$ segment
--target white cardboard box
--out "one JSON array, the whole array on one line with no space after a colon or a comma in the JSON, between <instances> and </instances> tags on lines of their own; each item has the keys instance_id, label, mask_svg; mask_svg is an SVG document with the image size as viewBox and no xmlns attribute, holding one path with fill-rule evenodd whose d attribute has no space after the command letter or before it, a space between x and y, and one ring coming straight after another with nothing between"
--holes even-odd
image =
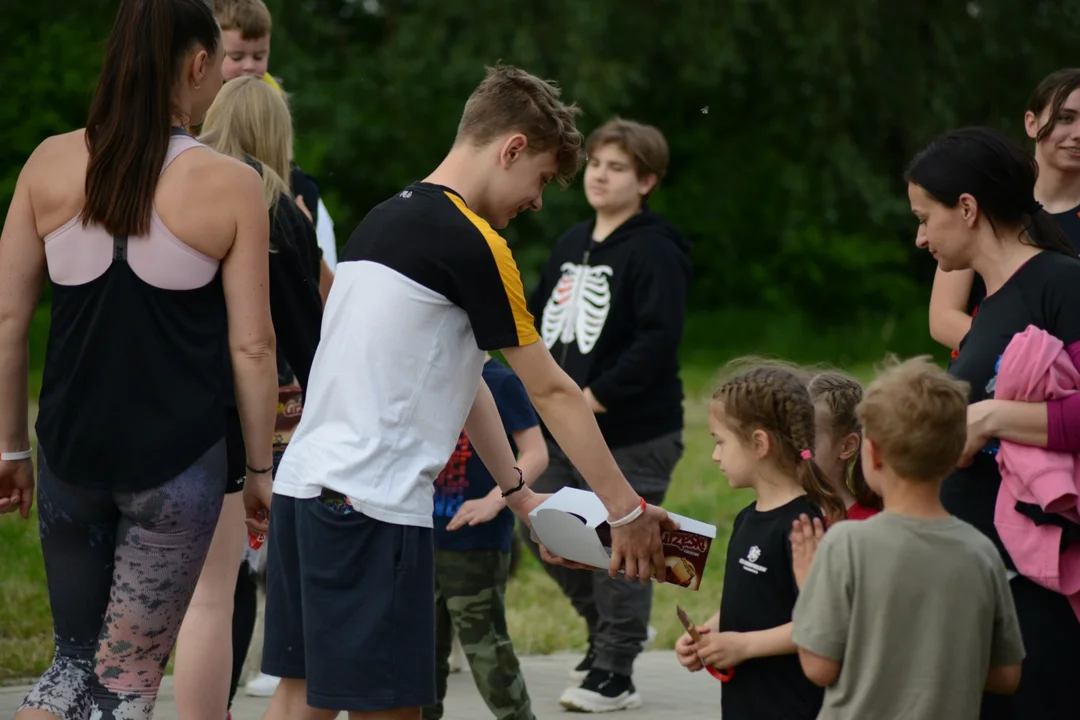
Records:
<instances>
[{"instance_id":1,"label":"white cardboard box","mask_svg":"<svg viewBox=\"0 0 1080 720\"><path fill-rule=\"evenodd\" d=\"M606 570L610 561L610 528L607 523L608 511L594 493L573 488L563 488L543 503L532 510L530 517L534 533L541 543L555 556ZM679 531L665 531L662 536L663 548L667 567L666 582L693 590L699 589L711 543L716 537L716 527L693 519L670 513L671 517L681 525Z\"/></svg>"}]
</instances>

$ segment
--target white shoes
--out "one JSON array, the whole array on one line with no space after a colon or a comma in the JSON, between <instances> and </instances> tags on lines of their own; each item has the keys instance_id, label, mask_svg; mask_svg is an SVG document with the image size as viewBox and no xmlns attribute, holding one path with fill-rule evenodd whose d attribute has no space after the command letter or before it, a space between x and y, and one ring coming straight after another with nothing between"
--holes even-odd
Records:
<instances>
[{"instance_id":1,"label":"white shoes","mask_svg":"<svg viewBox=\"0 0 1080 720\"><path fill-rule=\"evenodd\" d=\"M245 684L245 695L253 697L272 697L281 679L261 672Z\"/></svg>"},{"instance_id":2,"label":"white shoes","mask_svg":"<svg viewBox=\"0 0 1080 720\"><path fill-rule=\"evenodd\" d=\"M652 643L655 639L657 635L657 631L654 627L650 625L647 630L647 638L643 645L643 649L648 648Z\"/></svg>"},{"instance_id":3,"label":"white shoes","mask_svg":"<svg viewBox=\"0 0 1080 720\"><path fill-rule=\"evenodd\" d=\"M459 638L455 632L452 650L449 659L449 673L460 673L468 664L467 656L464 651Z\"/></svg>"}]
</instances>

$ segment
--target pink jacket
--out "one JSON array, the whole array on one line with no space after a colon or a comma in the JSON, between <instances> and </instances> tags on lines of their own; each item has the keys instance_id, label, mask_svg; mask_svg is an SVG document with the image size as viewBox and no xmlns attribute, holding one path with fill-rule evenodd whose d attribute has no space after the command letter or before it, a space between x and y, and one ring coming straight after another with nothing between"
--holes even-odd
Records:
<instances>
[{"instance_id":1,"label":"pink jacket","mask_svg":"<svg viewBox=\"0 0 1080 720\"><path fill-rule=\"evenodd\" d=\"M1058 514L1080 524L1080 454L1059 452L1002 440L997 458L1002 478L995 511L995 525L1020 574L1049 589L1067 595L1075 612L1080 618L1080 544L1073 543L1063 554L1060 550L1061 528L1051 525L1037 525L1014 509L1017 502L1036 504L1048 513ZM1037 402L1064 398L1080 391L1080 374L1061 341L1043 330L1031 326L1013 337L1001 358L994 395L996 399Z\"/></svg>"}]
</instances>

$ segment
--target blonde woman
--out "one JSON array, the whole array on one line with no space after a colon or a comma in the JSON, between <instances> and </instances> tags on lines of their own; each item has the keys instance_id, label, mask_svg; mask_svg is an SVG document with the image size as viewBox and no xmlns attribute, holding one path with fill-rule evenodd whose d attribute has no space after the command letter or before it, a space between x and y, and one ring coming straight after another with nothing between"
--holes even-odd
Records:
<instances>
[{"instance_id":1,"label":"blonde woman","mask_svg":"<svg viewBox=\"0 0 1080 720\"><path fill-rule=\"evenodd\" d=\"M226 83L207 113L199 141L220 153L246 162L261 174L264 200L270 216L270 305L279 351L279 379L282 357L301 386L305 386L319 337L322 309L319 287L320 256L312 224L293 199L287 182L292 141L291 116L282 96L257 78L240 78ZM220 720L226 717L230 698L230 680L233 675L233 621L234 595L247 537L241 493L245 478L245 440L237 421L235 402L227 410L228 489L211 547L179 636L175 668L177 709L181 720Z\"/></svg>"}]
</instances>

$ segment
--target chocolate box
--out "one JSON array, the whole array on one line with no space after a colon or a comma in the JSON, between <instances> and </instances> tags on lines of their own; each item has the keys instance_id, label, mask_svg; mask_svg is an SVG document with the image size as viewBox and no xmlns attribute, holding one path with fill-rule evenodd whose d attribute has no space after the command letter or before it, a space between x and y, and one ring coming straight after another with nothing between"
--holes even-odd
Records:
<instances>
[{"instance_id":1,"label":"chocolate box","mask_svg":"<svg viewBox=\"0 0 1080 720\"><path fill-rule=\"evenodd\" d=\"M610 560L610 528L607 522L608 512L595 493L564 487L530 513L534 536L554 555L580 563L603 569L608 567ZM667 569L665 582L693 590L699 589L711 544L716 535L716 526L671 513L671 517L680 524L680 530L663 532L662 539Z\"/></svg>"}]
</instances>

